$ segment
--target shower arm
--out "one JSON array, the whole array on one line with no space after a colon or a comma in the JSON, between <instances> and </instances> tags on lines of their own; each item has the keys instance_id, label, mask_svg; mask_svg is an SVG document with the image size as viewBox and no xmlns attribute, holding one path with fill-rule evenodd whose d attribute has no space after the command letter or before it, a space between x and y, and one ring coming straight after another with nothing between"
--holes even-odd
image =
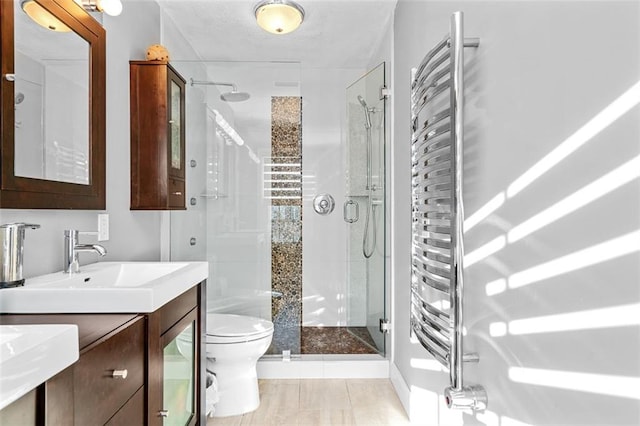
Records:
<instances>
[{"instance_id":1,"label":"shower arm","mask_svg":"<svg viewBox=\"0 0 640 426\"><path fill-rule=\"evenodd\" d=\"M206 85L223 86L227 86L232 87L232 92L238 92L237 86L235 84L231 83L221 82L201 81L197 81L192 78L190 80L190 84L191 86L198 85Z\"/></svg>"}]
</instances>

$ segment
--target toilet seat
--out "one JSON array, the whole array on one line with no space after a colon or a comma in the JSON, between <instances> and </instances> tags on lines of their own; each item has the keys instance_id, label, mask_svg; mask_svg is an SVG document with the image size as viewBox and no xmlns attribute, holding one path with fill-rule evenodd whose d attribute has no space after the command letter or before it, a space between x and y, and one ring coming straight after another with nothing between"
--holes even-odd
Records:
<instances>
[{"instance_id":1,"label":"toilet seat","mask_svg":"<svg viewBox=\"0 0 640 426\"><path fill-rule=\"evenodd\" d=\"M269 337L273 334L273 323L261 318L229 314L207 314L207 331L206 342L211 343L224 344L239 343L257 340Z\"/></svg>"}]
</instances>

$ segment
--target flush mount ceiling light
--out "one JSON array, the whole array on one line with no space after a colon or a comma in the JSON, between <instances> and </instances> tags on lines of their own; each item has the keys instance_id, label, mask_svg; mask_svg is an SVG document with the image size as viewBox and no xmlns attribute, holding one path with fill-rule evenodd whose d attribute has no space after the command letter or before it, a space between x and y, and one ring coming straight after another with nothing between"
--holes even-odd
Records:
<instances>
[{"instance_id":1,"label":"flush mount ceiling light","mask_svg":"<svg viewBox=\"0 0 640 426\"><path fill-rule=\"evenodd\" d=\"M255 15L258 25L266 31L275 34L284 34L289 33L298 28L303 21L305 16L304 9L295 2L287 0L265 0L257 4L254 9Z\"/></svg>"},{"instance_id":2,"label":"flush mount ceiling light","mask_svg":"<svg viewBox=\"0 0 640 426\"><path fill-rule=\"evenodd\" d=\"M41 26L50 30L58 32L71 32L70 28L64 24L57 18L38 3L33 0L25 0L21 2L21 8L32 20Z\"/></svg>"},{"instance_id":3,"label":"flush mount ceiling light","mask_svg":"<svg viewBox=\"0 0 640 426\"><path fill-rule=\"evenodd\" d=\"M113 16L117 16L121 14L123 6L120 0L73 0L78 4L83 7L86 11L93 12L102 12L108 15Z\"/></svg>"}]
</instances>

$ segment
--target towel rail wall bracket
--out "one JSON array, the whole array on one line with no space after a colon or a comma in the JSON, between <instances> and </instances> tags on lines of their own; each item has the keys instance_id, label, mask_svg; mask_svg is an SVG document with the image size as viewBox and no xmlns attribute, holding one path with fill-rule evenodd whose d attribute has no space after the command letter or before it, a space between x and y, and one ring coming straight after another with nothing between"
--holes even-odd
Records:
<instances>
[{"instance_id":1,"label":"towel rail wall bracket","mask_svg":"<svg viewBox=\"0 0 640 426\"><path fill-rule=\"evenodd\" d=\"M434 358L449 369L450 385L444 391L445 402L450 409L485 410L488 402L487 393L481 385L465 385L463 381L463 363L480 361L478 353L463 353L463 290L464 286L463 263L464 250L463 237L464 212L462 194L464 123L463 95L464 91L464 47L479 47L479 38L464 38L462 12L455 12L451 18L449 34L427 53L417 68L412 69L411 82L412 209L411 333Z\"/></svg>"}]
</instances>

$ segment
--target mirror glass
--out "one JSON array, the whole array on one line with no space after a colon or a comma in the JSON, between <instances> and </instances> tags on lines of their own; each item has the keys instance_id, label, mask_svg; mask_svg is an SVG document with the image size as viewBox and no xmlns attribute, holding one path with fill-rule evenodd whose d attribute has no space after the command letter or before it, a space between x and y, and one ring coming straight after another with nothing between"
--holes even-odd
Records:
<instances>
[{"instance_id":1,"label":"mirror glass","mask_svg":"<svg viewBox=\"0 0 640 426\"><path fill-rule=\"evenodd\" d=\"M14 164L16 176L71 183L89 185L90 154L89 145L89 96L90 44L73 31L52 31L37 24L26 15L21 7L21 1L14 1L15 82L14 97L15 121L15 151Z\"/></svg>"}]
</instances>

